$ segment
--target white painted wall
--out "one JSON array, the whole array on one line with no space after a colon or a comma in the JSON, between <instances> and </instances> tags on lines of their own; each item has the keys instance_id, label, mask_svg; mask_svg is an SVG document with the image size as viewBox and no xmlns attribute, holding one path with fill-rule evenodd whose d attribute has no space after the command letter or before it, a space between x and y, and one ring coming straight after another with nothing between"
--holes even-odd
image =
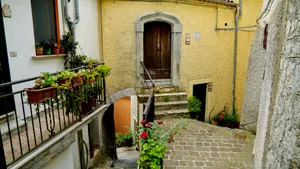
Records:
<instances>
[{"instance_id":1,"label":"white painted wall","mask_svg":"<svg viewBox=\"0 0 300 169\"><path fill-rule=\"evenodd\" d=\"M75 158L74 160L73 154L73 148L76 146L77 142L74 142L71 146L62 152L57 156L49 163L43 168L45 169L80 169L80 164L78 168L78 166L74 166L74 161L77 159Z\"/></svg>"},{"instance_id":2,"label":"white painted wall","mask_svg":"<svg viewBox=\"0 0 300 169\"><path fill-rule=\"evenodd\" d=\"M63 65L64 61L63 59L56 59L36 61L31 58L35 55L35 46L34 31L31 7L31 0L2 0L2 5L6 4L10 5L12 12L12 18L4 18L4 23L7 47L11 77L12 81L28 78L40 75L40 72L56 72L64 69ZM100 60L100 48L98 16L99 15L98 6L98 0L79 0L80 21L76 27L76 33L77 41L79 42L81 50L78 50L79 54L85 54ZM63 15L62 0L59 0L59 9L60 31L62 35L68 31L68 27L65 21L63 21ZM25 88L29 88L33 86L33 82L27 83L13 86L13 90L16 91L21 90ZM21 116L21 100L19 95L15 99L18 114ZM74 9L73 1L69 2L70 14L72 16ZM10 57L10 52L17 52L18 56L16 57ZM29 109L26 105L26 114L29 115Z\"/></svg>"}]
</instances>

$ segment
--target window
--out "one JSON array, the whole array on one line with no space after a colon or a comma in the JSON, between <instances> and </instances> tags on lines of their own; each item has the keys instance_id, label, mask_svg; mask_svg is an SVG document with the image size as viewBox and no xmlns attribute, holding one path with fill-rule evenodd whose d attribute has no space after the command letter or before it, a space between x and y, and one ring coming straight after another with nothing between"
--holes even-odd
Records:
<instances>
[{"instance_id":1,"label":"window","mask_svg":"<svg viewBox=\"0 0 300 169\"><path fill-rule=\"evenodd\" d=\"M55 41L58 42L60 39L59 25L58 18L58 4L57 0L31 0L32 11L35 40L36 42L40 42L47 39L51 38Z\"/></svg>"}]
</instances>

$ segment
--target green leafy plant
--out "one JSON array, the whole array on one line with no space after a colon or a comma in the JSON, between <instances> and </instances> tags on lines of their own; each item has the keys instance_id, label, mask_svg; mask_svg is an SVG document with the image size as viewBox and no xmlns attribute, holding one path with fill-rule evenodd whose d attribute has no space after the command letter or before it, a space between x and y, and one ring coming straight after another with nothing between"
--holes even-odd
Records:
<instances>
[{"instance_id":1,"label":"green leafy plant","mask_svg":"<svg viewBox=\"0 0 300 169\"><path fill-rule=\"evenodd\" d=\"M165 102L169 102L170 100L171 99L167 96L166 96L162 98L162 101Z\"/></svg>"},{"instance_id":2,"label":"green leafy plant","mask_svg":"<svg viewBox=\"0 0 300 169\"><path fill-rule=\"evenodd\" d=\"M49 87L56 87L58 86L56 82L57 82L57 80L56 76L52 76L49 72L43 72L40 74L42 74L39 78L35 80L35 86L32 88L37 89L39 89Z\"/></svg>"},{"instance_id":3,"label":"green leafy plant","mask_svg":"<svg viewBox=\"0 0 300 169\"><path fill-rule=\"evenodd\" d=\"M110 71L111 71L110 67L109 67L106 65L100 65L96 67L95 70L96 71L98 72L100 76L105 78L106 77L109 75L110 75Z\"/></svg>"},{"instance_id":4,"label":"green leafy plant","mask_svg":"<svg viewBox=\"0 0 300 169\"><path fill-rule=\"evenodd\" d=\"M164 122L162 120L158 120L157 123L149 123L144 120L143 120L141 124L142 124L139 128L137 136L136 135L137 139L141 144L141 149L140 158L138 159L138 163L140 167L140 169L161 169L162 167L162 163L161 163L165 153L167 152L167 144L170 143L174 142L174 136L179 133L180 129L182 129L185 125L185 121L181 120L177 123L173 124L168 130L161 128L163 127L158 126Z\"/></svg>"},{"instance_id":5,"label":"green leafy plant","mask_svg":"<svg viewBox=\"0 0 300 169\"><path fill-rule=\"evenodd\" d=\"M190 115L191 118L196 118L199 113L201 110L201 103L199 99L198 99L194 96L190 96L188 99L188 108Z\"/></svg>"},{"instance_id":6,"label":"green leafy plant","mask_svg":"<svg viewBox=\"0 0 300 169\"><path fill-rule=\"evenodd\" d=\"M133 142L133 136L132 131L133 130L129 129L130 132L127 134L121 134L123 133L116 134L116 147L128 147L132 146Z\"/></svg>"},{"instance_id":7,"label":"green leafy plant","mask_svg":"<svg viewBox=\"0 0 300 169\"><path fill-rule=\"evenodd\" d=\"M71 65L75 63L76 63L78 56L76 54L76 50L79 43L78 42L74 42L73 39L74 39L72 34L70 33L72 32L68 32L67 34L62 36L61 45L64 49L66 54L68 54L65 57L65 62L64 64L66 69L71 68L73 68L77 65ZM74 63L71 63L72 62Z\"/></svg>"},{"instance_id":8,"label":"green leafy plant","mask_svg":"<svg viewBox=\"0 0 300 169\"><path fill-rule=\"evenodd\" d=\"M223 109L216 114L213 118L214 121L220 126L224 126L234 128L238 126L236 126L239 121L239 117L237 111L237 109L234 109L232 113L229 112L229 107L226 105L224 105ZM235 127L232 127L233 126Z\"/></svg>"},{"instance_id":9,"label":"green leafy plant","mask_svg":"<svg viewBox=\"0 0 300 169\"><path fill-rule=\"evenodd\" d=\"M42 44L38 42L37 44L36 42L36 48L43 48L43 45Z\"/></svg>"}]
</instances>

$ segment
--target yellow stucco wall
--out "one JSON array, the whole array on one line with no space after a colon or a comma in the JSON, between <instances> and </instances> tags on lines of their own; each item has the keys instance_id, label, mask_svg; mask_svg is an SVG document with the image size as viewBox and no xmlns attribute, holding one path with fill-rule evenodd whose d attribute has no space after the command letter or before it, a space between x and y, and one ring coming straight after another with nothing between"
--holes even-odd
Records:
<instances>
[{"instance_id":1,"label":"yellow stucco wall","mask_svg":"<svg viewBox=\"0 0 300 169\"><path fill-rule=\"evenodd\" d=\"M112 73L108 80L108 91L112 93L127 87L134 87L136 83L136 46L135 21L138 16L148 12L161 11L170 13L178 17L182 25L182 41L180 71L180 89L185 91L191 96L190 89L193 83L205 79L210 79L213 83L213 90L209 101L211 106L207 109L209 113L213 107L216 111L221 109L225 103L231 104L233 73L234 31L215 31L216 23L216 7L211 7L165 2L149 2L107 1L103 0L102 4L103 50L104 62L112 68ZM238 45L237 68L236 106L240 113L242 107L247 67L249 53L254 32L249 32L239 31ZM244 15L240 21L240 26L256 25L255 19L260 15L262 0L244 0ZM222 28L234 27L234 17L235 13L233 8L220 6L219 11L218 27ZM201 32L201 39L198 41L191 39L191 45L185 45L185 34L188 33L192 35L193 32ZM227 27L223 25L227 23Z\"/></svg>"}]
</instances>

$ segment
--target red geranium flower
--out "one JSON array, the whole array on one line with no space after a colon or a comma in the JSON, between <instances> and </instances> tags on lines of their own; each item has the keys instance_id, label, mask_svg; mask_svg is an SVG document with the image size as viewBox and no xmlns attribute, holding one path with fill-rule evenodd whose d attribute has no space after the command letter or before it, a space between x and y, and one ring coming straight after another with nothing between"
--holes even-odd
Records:
<instances>
[{"instance_id":1,"label":"red geranium flower","mask_svg":"<svg viewBox=\"0 0 300 169\"><path fill-rule=\"evenodd\" d=\"M161 120L157 120L158 125L159 124L163 124L163 121Z\"/></svg>"},{"instance_id":2,"label":"red geranium flower","mask_svg":"<svg viewBox=\"0 0 300 169\"><path fill-rule=\"evenodd\" d=\"M149 124L145 124L145 128L151 128L152 127L151 124L147 123Z\"/></svg>"},{"instance_id":3,"label":"red geranium flower","mask_svg":"<svg viewBox=\"0 0 300 169\"><path fill-rule=\"evenodd\" d=\"M148 138L148 134L146 132L142 132L140 135L140 138Z\"/></svg>"},{"instance_id":4,"label":"red geranium flower","mask_svg":"<svg viewBox=\"0 0 300 169\"><path fill-rule=\"evenodd\" d=\"M219 119L222 120L224 117L222 114Z\"/></svg>"},{"instance_id":5,"label":"red geranium flower","mask_svg":"<svg viewBox=\"0 0 300 169\"><path fill-rule=\"evenodd\" d=\"M140 123L143 125L147 124L147 122L148 121L144 120Z\"/></svg>"}]
</instances>

